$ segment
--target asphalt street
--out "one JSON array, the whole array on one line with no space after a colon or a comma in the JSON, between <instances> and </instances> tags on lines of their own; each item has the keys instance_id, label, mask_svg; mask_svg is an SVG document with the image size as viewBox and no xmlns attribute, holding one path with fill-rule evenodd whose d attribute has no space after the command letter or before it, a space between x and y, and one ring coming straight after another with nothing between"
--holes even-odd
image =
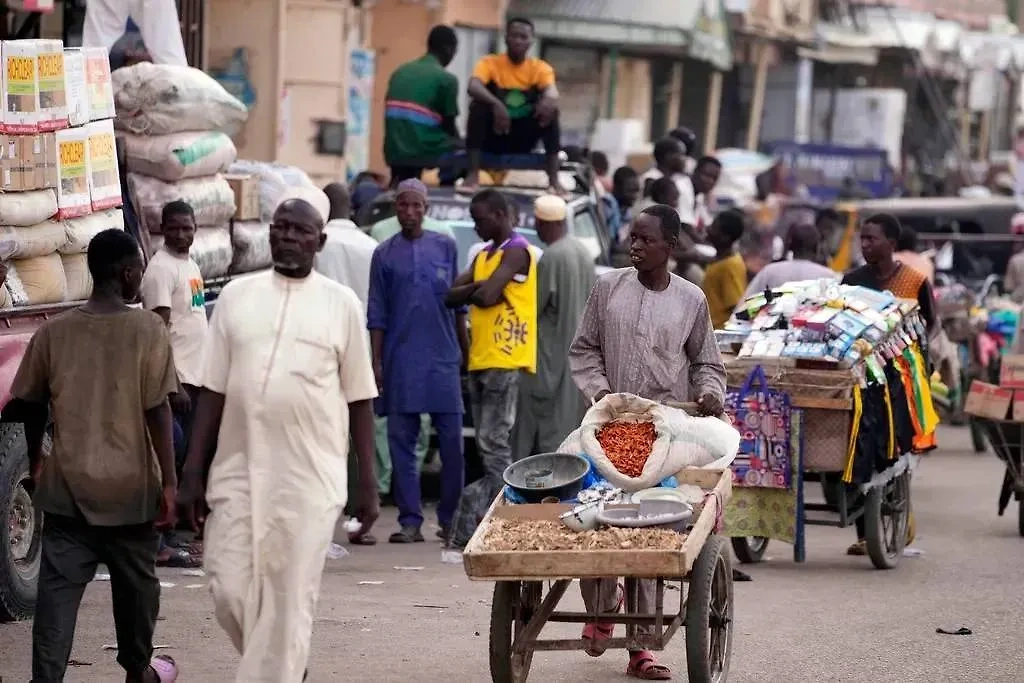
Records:
<instances>
[{"instance_id":1,"label":"asphalt street","mask_svg":"<svg viewBox=\"0 0 1024 683\"><path fill-rule=\"evenodd\" d=\"M767 563L747 568L754 581L736 584L736 635L729 681L736 683L815 681L929 683L944 681L1018 682L1024 680L1024 539L1018 536L1015 503L1003 518L995 514L1003 468L995 456L970 454L965 429L943 429L939 437L943 448L924 461L913 479L913 499L918 521L917 557L907 557L892 571L875 571L867 558L847 557L843 552L854 536L852 529L810 528L807 563L794 565L791 546L772 543ZM437 541L411 546L358 547L347 557L327 562L309 666L311 681L489 681L487 635L492 584L469 582L460 565L442 565ZM181 681L218 682L233 680L236 655L214 620L204 578L184 575L182 570L160 570L165 586L156 643L180 663ZM86 592L67 681L87 683L124 680L107 645L115 643L107 582L94 581ZM625 653L611 652L596 660L582 654L542 653L535 658L530 681L553 683L624 681ZM5 682L30 680L31 624L0 624L0 676ZM678 635L661 659L686 681L683 639ZM377 536L384 539L394 527L394 509L386 509ZM951 630L967 626L974 634L961 636L936 634L939 627ZM546 629L545 634L576 635L578 626Z\"/></svg>"}]
</instances>

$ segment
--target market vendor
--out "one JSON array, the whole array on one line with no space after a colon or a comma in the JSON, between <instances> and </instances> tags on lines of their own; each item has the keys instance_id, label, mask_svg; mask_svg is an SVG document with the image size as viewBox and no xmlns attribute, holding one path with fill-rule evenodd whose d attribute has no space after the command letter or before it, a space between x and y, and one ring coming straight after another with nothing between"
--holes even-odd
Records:
<instances>
[{"instance_id":1,"label":"market vendor","mask_svg":"<svg viewBox=\"0 0 1024 683\"><path fill-rule=\"evenodd\" d=\"M880 213L867 218L863 223L860 231L861 249L866 265L846 273L841 284L865 287L879 291L888 291L898 298L916 300L919 305L919 312L930 333L935 329L937 320L932 289L926 275L899 261L895 257L901 235L901 224L897 218L889 214ZM862 516L856 520L858 540L848 548L848 555L862 556L866 554L865 523ZM935 447L934 432L924 437L915 439L914 450L922 452ZM910 545L916 535L912 510L908 522L906 545Z\"/></svg>"},{"instance_id":2,"label":"market vendor","mask_svg":"<svg viewBox=\"0 0 1024 683\"><path fill-rule=\"evenodd\" d=\"M703 414L718 415L722 412L726 378L725 368L717 348L706 299L700 288L669 272L669 258L680 237L681 223L677 212L666 205L649 206L634 220L630 236L630 258L634 268L615 270L600 277L590 295L577 335L569 349L569 362L574 382L588 400L598 401L609 393L631 393L651 400L684 402L695 398ZM589 612L617 612L622 608L623 594L616 578L580 581L583 596ZM645 680L670 680L671 674L648 650L629 651L628 675ZM595 657L603 654L614 629L614 624L592 623L585 625L582 636L590 641L587 654ZM654 581L640 581L638 611L651 614L654 610Z\"/></svg>"}]
</instances>

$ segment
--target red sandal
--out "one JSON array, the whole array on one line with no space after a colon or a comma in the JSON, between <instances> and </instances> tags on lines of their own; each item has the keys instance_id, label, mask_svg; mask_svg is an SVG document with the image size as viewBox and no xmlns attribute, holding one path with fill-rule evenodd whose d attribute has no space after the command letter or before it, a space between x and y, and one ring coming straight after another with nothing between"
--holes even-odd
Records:
<instances>
[{"instance_id":1,"label":"red sandal","mask_svg":"<svg viewBox=\"0 0 1024 683\"><path fill-rule=\"evenodd\" d=\"M590 657L600 657L607 649L604 641L610 640L614 632L615 624L596 622L585 624L582 634L583 639L591 642L590 646L583 651ZM623 587L620 583L617 587L618 602L615 607L611 612L613 614L620 612L624 603L624 591Z\"/></svg>"},{"instance_id":2,"label":"red sandal","mask_svg":"<svg viewBox=\"0 0 1024 683\"><path fill-rule=\"evenodd\" d=\"M662 665L658 664L653 654L648 650L631 653L630 660L626 672L627 676L643 680L672 680L672 675L670 669Z\"/></svg>"}]
</instances>

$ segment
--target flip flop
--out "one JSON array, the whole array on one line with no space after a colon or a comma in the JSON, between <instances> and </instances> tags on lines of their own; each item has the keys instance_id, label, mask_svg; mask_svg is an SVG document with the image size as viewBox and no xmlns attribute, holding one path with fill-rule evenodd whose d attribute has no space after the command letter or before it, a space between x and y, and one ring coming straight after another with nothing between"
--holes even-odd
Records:
<instances>
[{"instance_id":1,"label":"flip flop","mask_svg":"<svg viewBox=\"0 0 1024 683\"><path fill-rule=\"evenodd\" d=\"M361 546L373 546L377 544L377 540L372 534L349 534L349 544Z\"/></svg>"},{"instance_id":2,"label":"flip flop","mask_svg":"<svg viewBox=\"0 0 1024 683\"><path fill-rule=\"evenodd\" d=\"M599 657L603 655L607 648L604 642L611 638L614 632L615 624L610 624L598 622L593 622L585 625L582 632L582 638L591 642L590 646L583 651L590 657ZM618 583L617 588L618 601L612 612L614 614L620 612L624 603L624 589L622 585Z\"/></svg>"},{"instance_id":3,"label":"flip flop","mask_svg":"<svg viewBox=\"0 0 1024 683\"><path fill-rule=\"evenodd\" d=\"M158 567L190 569L199 568L202 566L202 560L193 556L183 549L177 548L170 548L170 553L168 557L164 559L157 559L155 563Z\"/></svg>"},{"instance_id":4,"label":"flip flop","mask_svg":"<svg viewBox=\"0 0 1024 683\"><path fill-rule=\"evenodd\" d=\"M672 676L670 669L662 665L658 664L652 653L648 651L642 651L632 655L628 664L626 672L627 676L643 680L671 680Z\"/></svg>"},{"instance_id":5,"label":"flip flop","mask_svg":"<svg viewBox=\"0 0 1024 683\"><path fill-rule=\"evenodd\" d=\"M158 680L162 683L173 683L177 680L178 672L175 661L169 655L159 655L151 659L150 668L156 673Z\"/></svg>"}]
</instances>

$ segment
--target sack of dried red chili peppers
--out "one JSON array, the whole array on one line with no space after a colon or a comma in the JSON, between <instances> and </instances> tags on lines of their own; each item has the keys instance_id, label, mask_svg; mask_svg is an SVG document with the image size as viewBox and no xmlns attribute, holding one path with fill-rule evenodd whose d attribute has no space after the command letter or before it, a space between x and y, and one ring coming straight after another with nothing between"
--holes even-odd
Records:
<instances>
[{"instance_id":1,"label":"sack of dried red chili peppers","mask_svg":"<svg viewBox=\"0 0 1024 683\"><path fill-rule=\"evenodd\" d=\"M739 433L729 424L717 418L689 416L685 411L673 408L630 394L609 394L589 409L579 429L568 436L558 452L585 454L593 462L598 474L615 486L629 492L656 486L664 479L688 467L726 468L736 455L740 438Z\"/></svg>"}]
</instances>

